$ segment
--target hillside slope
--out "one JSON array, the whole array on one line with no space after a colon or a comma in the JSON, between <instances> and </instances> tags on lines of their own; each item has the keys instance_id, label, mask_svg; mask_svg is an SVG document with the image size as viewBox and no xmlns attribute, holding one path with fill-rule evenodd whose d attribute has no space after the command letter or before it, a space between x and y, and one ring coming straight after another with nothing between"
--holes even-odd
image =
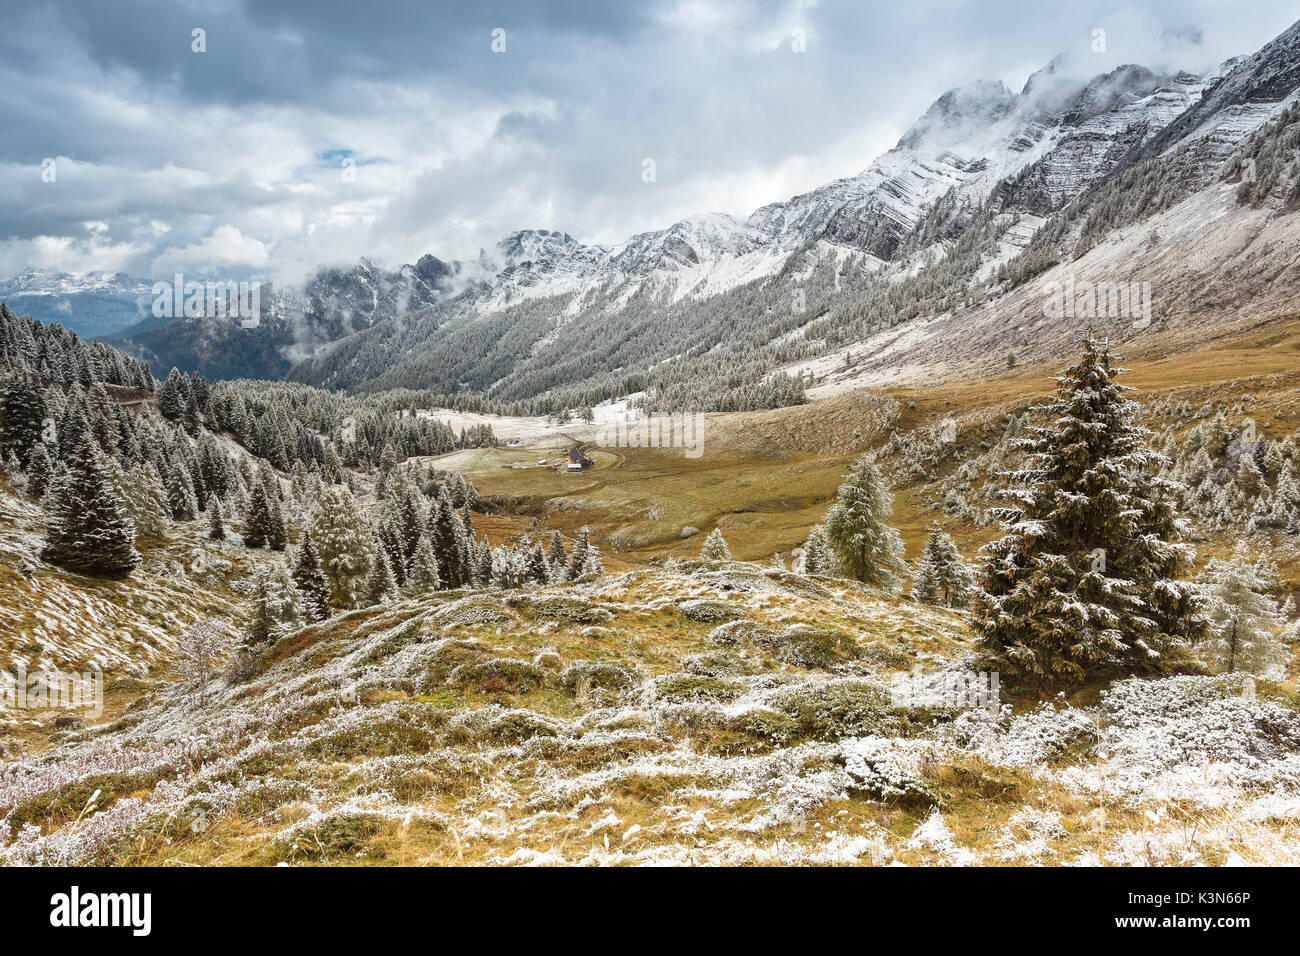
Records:
<instances>
[{"instance_id":1,"label":"hillside slope","mask_svg":"<svg viewBox=\"0 0 1300 956\"><path fill-rule=\"evenodd\" d=\"M1264 683L1248 698L1239 679L1186 677L1119 683L1100 697L1013 714L966 708L965 635L958 615L919 608L834 579L809 579L749 564L630 572L587 585L433 599L355 612L281 640L241 675L219 681L202 709L183 685L152 693L110 726L77 733L54 749L6 765L0 775L0 814L14 835L0 856L7 863L869 863L1298 863L1294 838L1300 723L1294 701ZM926 676L905 690L889 674L919 665Z\"/></svg>"}]
</instances>

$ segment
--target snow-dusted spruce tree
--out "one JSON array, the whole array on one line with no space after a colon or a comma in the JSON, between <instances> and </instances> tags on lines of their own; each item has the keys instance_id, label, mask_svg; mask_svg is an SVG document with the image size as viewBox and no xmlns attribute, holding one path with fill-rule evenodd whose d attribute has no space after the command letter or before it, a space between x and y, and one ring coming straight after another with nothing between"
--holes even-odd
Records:
<instances>
[{"instance_id":1,"label":"snow-dusted spruce tree","mask_svg":"<svg viewBox=\"0 0 1300 956\"><path fill-rule=\"evenodd\" d=\"M46 414L42 391L38 383L27 370L23 370L6 384L0 394L0 456L14 455L20 463L26 465L31 454L38 445L42 430L42 422Z\"/></svg>"},{"instance_id":2,"label":"snow-dusted spruce tree","mask_svg":"<svg viewBox=\"0 0 1300 956\"><path fill-rule=\"evenodd\" d=\"M1274 657L1277 648L1272 639L1282 623L1273 599L1266 594L1267 582L1262 578L1257 564L1250 559L1243 545L1238 545L1230 559L1212 559L1206 566L1203 583L1210 624L1210 639L1202 644L1211 665L1219 673L1261 673Z\"/></svg>"},{"instance_id":3,"label":"snow-dusted spruce tree","mask_svg":"<svg viewBox=\"0 0 1300 956\"><path fill-rule=\"evenodd\" d=\"M331 606L336 609L354 608L361 596L363 584L369 573L373 555L369 527L350 490L345 485L333 485L325 489L309 516L309 530L331 589Z\"/></svg>"},{"instance_id":4,"label":"snow-dusted spruce tree","mask_svg":"<svg viewBox=\"0 0 1300 956\"><path fill-rule=\"evenodd\" d=\"M942 565L938 549L938 529L931 528L913 576L911 596L915 600L923 604L938 605L944 603L940 578Z\"/></svg>"},{"instance_id":5,"label":"snow-dusted spruce tree","mask_svg":"<svg viewBox=\"0 0 1300 956\"><path fill-rule=\"evenodd\" d=\"M26 493L32 498L39 501L47 491L53 475L53 465L44 442L37 442L33 448L28 460Z\"/></svg>"},{"instance_id":6,"label":"snow-dusted spruce tree","mask_svg":"<svg viewBox=\"0 0 1300 956\"><path fill-rule=\"evenodd\" d=\"M210 617L196 623L186 630L177 644L176 663L179 675L189 684L192 697L197 696L199 707L206 706L206 693L207 685L224 657L231 651L233 644L231 636L225 625Z\"/></svg>"},{"instance_id":7,"label":"snow-dusted spruce tree","mask_svg":"<svg viewBox=\"0 0 1300 956\"><path fill-rule=\"evenodd\" d=\"M317 550L309 532L304 532L293 574L294 583L299 592L305 619L309 622L319 622L327 619L331 612L331 594L329 582L323 570Z\"/></svg>"},{"instance_id":8,"label":"snow-dusted spruce tree","mask_svg":"<svg viewBox=\"0 0 1300 956\"><path fill-rule=\"evenodd\" d=\"M153 464L147 461L130 467L126 475L125 501L136 527L137 537L146 539L160 537L166 532L169 507L165 490Z\"/></svg>"},{"instance_id":9,"label":"snow-dusted spruce tree","mask_svg":"<svg viewBox=\"0 0 1300 956\"><path fill-rule=\"evenodd\" d=\"M836 558L830 546L825 526L819 524L811 529L803 550L801 569L804 574L815 575L834 575L836 571Z\"/></svg>"},{"instance_id":10,"label":"snow-dusted spruce tree","mask_svg":"<svg viewBox=\"0 0 1300 956\"><path fill-rule=\"evenodd\" d=\"M972 577L952 539L935 527L931 527L913 578L912 597L923 603L953 607L969 607L973 583Z\"/></svg>"},{"instance_id":11,"label":"snow-dusted spruce tree","mask_svg":"<svg viewBox=\"0 0 1300 956\"><path fill-rule=\"evenodd\" d=\"M898 532L887 524L886 520L892 512L892 495L871 455L863 455L853 466L845 480L839 487L837 501L828 512L825 524L828 539L844 574L856 580L878 587L894 587L897 574L903 570L903 545Z\"/></svg>"},{"instance_id":12,"label":"snow-dusted spruce tree","mask_svg":"<svg viewBox=\"0 0 1300 956\"><path fill-rule=\"evenodd\" d=\"M192 481L189 470L183 462L177 462L172 469L167 491L169 510L174 521L193 521L198 515L198 506Z\"/></svg>"},{"instance_id":13,"label":"snow-dusted spruce tree","mask_svg":"<svg viewBox=\"0 0 1300 956\"><path fill-rule=\"evenodd\" d=\"M603 561L599 552L595 546L591 546L589 549L581 570L581 577L592 576L598 576L604 574L604 568Z\"/></svg>"},{"instance_id":14,"label":"snow-dusted spruce tree","mask_svg":"<svg viewBox=\"0 0 1300 956\"><path fill-rule=\"evenodd\" d=\"M277 564L259 570L254 577L245 611L245 625L246 643L252 645L272 643L303 624L303 611L299 593L287 569L281 565Z\"/></svg>"},{"instance_id":15,"label":"snow-dusted spruce tree","mask_svg":"<svg viewBox=\"0 0 1300 956\"><path fill-rule=\"evenodd\" d=\"M384 604L396 595L398 588L386 551L380 542L375 541L372 549L374 556L369 574L366 580L363 593L363 605L370 606Z\"/></svg>"},{"instance_id":16,"label":"snow-dusted spruce tree","mask_svg":"<svg viewBox=\"0 0 1300 956\"><path fill-rule=\"evenodd\" d=\"M453 589L470 583L474 571L467 563L467 536L463 522L456 511L448 486L444 484L430 513L430 530L431 544L439 569L442 587Z\"/></svg>"},{"instance_id":17,"label":"snow-dusted spruce tree","mask_svg":"<svg viewBox=\"0 0 1300 956\"><path fill-rule=\"evenodd\" d=\"M699 557L702 562L717 563L731 560L731 553L720 529L715 527L706 538L701 548Z\"/></svg>"},{"instance_id":18,"label":"snow-dusted spruce tree","mask_svg":"<svg viewBox=\"0 0 1300 956\"><path fill-rule=\"evenodd\" d=\"M113 490L89 434L83 434L54 479L45 500L46 511L45 542L41 555L43 559L71 571L94 576L124 578L141 563L141 557L134 547L135 528L124 503Z\"/></svg>"},{"instance_id":19,"label":"snow-dusted spruce tree","mask_svg":"<svg viewBox=\"0 0 1300 956\"><path fill-rule=\"evenodd\" d=\"M404 592L412 596L427 594L440 588L440 576L430 541L427 536L421 538L411 559Z\"/></svg>"},{"instance_id":20,"label":"snow-dusted spruce tree","mask_svg":"<svg viewBox=\"0 0 1300 956\"><path fill-rule=\"evenodd\" d=\"M226 533L225 529L223 512L220 499L213 497L210 501L208 507L208 539L216 542L224 542Z\"/></svg>"},{"instance_id":21,"label":"snow-dusted spruce tree","mask_svg":"<svg viewBox=\"0 0 1300 956\"><path fill-rule=\"evenodd\" d=\"M244 519L243 530L243 543L250 548L261 548L266 546L272 523L271 510L265 486L260 482L255 482L251 494L249 507Z\"/></svg>"},{"instance_id":22,"label":"snow-dusted spruce tree","mask_svg":"<svg viewBox=\"0 0 1300 956\"><path fill-rule=\"evenodd\" d=\"M567 560L562 534L559 530L555 530L552 535L548 548L546 556L548 566L564 565Z\"/></svg>"},{"instance_id":23,"label":"snow-dusted spruce tree","mask_svg":"<svg viewBox=\"0 0 1300 956\"><path fill-rule=\"evenodd\" d=\"M993 510L1007 534L988 546L981 591L974 597L975 628L990 668L1001 671L1003 687L1021 686L1036 691L1079 683L1091 674L1152 671L1174 644L1196 639L1204 631L1193 584L1176 578L1190 567L1191 553L1175 542L1180 526L1169 483L1152 477L1166 461L1147 445L1147 431L1131 423L1137 406L1125 398L1107 347L1089 337L1079 363L1060 376L1055 400L1041 409L1048 421L1014 444L1028 456L1029 468L1009 474L1013 486L1006 494L1015 506Z\"/></svg>"},{"instance_id":24,"label":"snow-dusted spruce tree","mask_svg":"<svg viewBox=\"0 0 1300 956\"><path fill-rule=\"evenodd\" d=\"M573 547L569 557L566 574L567 580L575 580L582 576L589 555L593 549L590 539L590 529L585 526L580 530L579 536Z\"/></svg>"}]
</instances>

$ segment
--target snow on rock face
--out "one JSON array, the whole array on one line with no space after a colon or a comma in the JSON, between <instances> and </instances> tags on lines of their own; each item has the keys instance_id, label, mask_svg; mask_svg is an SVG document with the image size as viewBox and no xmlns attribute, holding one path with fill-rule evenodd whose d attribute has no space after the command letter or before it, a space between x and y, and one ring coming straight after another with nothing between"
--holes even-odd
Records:
<instances>
[{"instance_id":1,"label":"snow on rock face","mask_svg":"<svg viewBox=\"0 0 1300 956\"><path fill-rule=\"evenodd\" d=\"M1300 83L1300 21L1249 57L1236 58L1225 63L1201 99L1173 122L1144 150L1142 158L1159 154L1185 141L1209 139L1217 154L1224 154L1267 120L1285 103L1291 99Z\"/></svg>"},{"instance_id":2,"label":"snow on rock face","mask_svg":"<svg viewBox=\"0 0 1300 956\"><path fill-rule=\"evenodd\" d=\"M482 312L525 297L562 294L601 284L627 288L628 295L647 280L670 289L675 299L689 293L710 294L777 271L791 252L813 241L890 260L928 209L953 188L980 202L1005 180L1046 159L1020 211L1056 208L1112 170L1131 149L1163 128L1200 95L1202 80L1187 73L1165 78L1137 66L1127 66L1085 82L1058 77L1051 67L1034 75L1018 95L999 82L979 81L942 95L890 150L859 175L838 180L788 200L763 206L744 220L717 213L692 216L665 229L639 234L611 248L586 246L561 233L541 229L514 233L499 245L501 272L491 280L492 292L478 302Z\"/></svg>"}]
</instances>

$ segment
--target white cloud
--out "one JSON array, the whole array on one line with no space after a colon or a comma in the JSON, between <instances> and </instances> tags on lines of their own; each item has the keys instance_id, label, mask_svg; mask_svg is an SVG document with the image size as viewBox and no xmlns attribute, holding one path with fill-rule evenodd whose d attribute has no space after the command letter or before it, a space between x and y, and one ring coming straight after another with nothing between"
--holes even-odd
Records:
<instances>
[{"instance_id":1,"label":"white cloud","mask_svg":"<svg viewBox=\"0 0 1300 956\"><path fill-rule=\"evenodd\" d=\"M244 236L235 226L223 225L197 243L188 246L170 248L154 259L151 265L151 273L158 275L180 272L214 275L226 270L254 271L263 268L269 261L268 247L259 239Z\"/></svg>"}]
</instances>

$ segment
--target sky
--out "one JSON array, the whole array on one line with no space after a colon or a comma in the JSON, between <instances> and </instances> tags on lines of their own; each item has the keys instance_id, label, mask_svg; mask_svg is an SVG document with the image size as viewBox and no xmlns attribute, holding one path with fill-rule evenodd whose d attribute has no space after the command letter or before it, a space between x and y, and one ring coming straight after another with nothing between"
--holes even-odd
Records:
<instances>
[{"instance_id":1,"label":"sky","mask_svg":"<svg viewBox=\"0 0 1300 956\"><path fill-rule=\"evenodd\" d=\"M704 211L740 215L868 167L943 91L980 79L1002 80L1018 91L1030 73L1062 54L1069 70L1088 77L1133 61L1154 69L1205 71L1232 55L1252 53L1295 21L1297 9L1290 0L1159 0L1121 4L1088 0L895 0L664 0L660 2L547 0L0 0L0 277L33 268L65 271L118 270L148 278L184 273L296 283L321 266L352 264L364 256L392 267L430 253L446 260L471 258L518 228L558 229L588 243L612 243Z\"/></svg>"}]
</instances>

